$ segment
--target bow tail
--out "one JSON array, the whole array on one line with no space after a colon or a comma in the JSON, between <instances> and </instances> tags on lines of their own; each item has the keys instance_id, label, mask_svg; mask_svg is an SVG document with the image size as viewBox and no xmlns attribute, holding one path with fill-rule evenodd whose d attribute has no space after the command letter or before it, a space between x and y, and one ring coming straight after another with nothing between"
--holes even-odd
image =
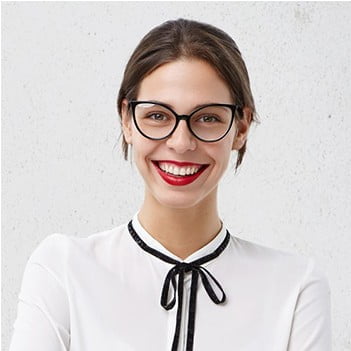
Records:
<instances>
[{"instance_id":1,"label":"bow tail","mask_svg":"<svg viewBox=\"0 0 351 351\"><path fill-rule=\"evenodd\" d=\"M195 321L196 303L197 289L199 272L193 269L192 274L192 278L190 296L189 313L188 322L187 343L186 350L188 351L192 351L193 349L193 345L195 326Z\"/></svg>"},{"instance_id":2,"label":"bow tail","mask_svg":"<svg viewBox=\"0 0 351 351\"><path fill-rule=\"evenodd\" d=\"M178 347L180 330L181 324L182 309L183 301L183 293L184 277L184 273L183 271L179 271L178 282L178 303L176 321L176 326L175 333L172 346L172 351L177 351Z\"/></svg>"}]
</instances>

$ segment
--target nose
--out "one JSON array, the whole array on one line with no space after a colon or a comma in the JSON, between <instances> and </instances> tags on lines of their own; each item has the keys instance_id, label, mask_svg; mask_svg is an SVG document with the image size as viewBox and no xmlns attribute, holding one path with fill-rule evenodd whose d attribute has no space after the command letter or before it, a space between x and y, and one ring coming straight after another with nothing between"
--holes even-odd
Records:
<instances>
[{"instance_id":1,"label":"nose","mask_svg":"<svg viewBox=\"0 0 351 351\"><path fill-rule=\"evenodd\" d=\"M167 146L175 150L176 152L181 154L186 152L187 151L191 151L195 150L196 146L196 138L193 136L188 128L187 124L185 120L181 120L178 125L174 132L172 134L167 140L166 142Z\"/></svg>"}]
</instances>

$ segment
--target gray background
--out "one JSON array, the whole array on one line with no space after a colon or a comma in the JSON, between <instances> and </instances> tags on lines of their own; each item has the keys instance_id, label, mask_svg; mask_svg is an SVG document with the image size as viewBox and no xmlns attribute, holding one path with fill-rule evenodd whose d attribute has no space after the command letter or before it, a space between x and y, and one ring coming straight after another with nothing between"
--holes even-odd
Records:
<instances>
[{"instance_id":1,"label":"gray background","mask_svg":"<svg viewBox=\"0 0 351 351\"><path fill-rule=\"evenodd\" d=\"M125 223L137 210L142 200L143 185L135 167L124 161L119 146L119 123L115 106L116 96L127 59L143 35L153 27L168 19L183 17L211 23L225 30L237 41L248 67L261 124L251 129L246 157L239 174L233 175L235 156L220 186L220 214L235 235L265 245L314 257L328 276L332 292L333 344L336 351L351 350L351 249L350 230L351 108L350 33L351 3L317 3L153 2L83 2L9 3L2 3L2 68L3 72L2 149L3 188L2 253L2 301L3 349L8 347L16 312L17 298L26 261L33 250L47 235L56 232L83 237Z\"/></svg>"}]
</instances>

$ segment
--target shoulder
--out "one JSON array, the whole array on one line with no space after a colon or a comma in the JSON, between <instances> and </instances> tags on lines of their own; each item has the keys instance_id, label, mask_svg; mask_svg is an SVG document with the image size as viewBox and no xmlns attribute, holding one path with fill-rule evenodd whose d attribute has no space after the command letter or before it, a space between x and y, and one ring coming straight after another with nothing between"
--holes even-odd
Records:
<instances>
[{"instance_id":1,"label":"shoulder","mask_svg":"<svg viewBox=\"0 0 351 351\"><path fill-rule=\"evenodd\" d=\"M286 250L271 247L252 241L247 240L236 236L231 235L231 241L234 248L235 254L241 258L244 258L250 261L258 261L264 264L276 264L280 263L285 264L293 264L300 265L298 264L306 265L309 258L300 254Z\"/></svg>"},{"instance_id":2,"label":"shoulder","mask_svg":"<svg viewBox=\"0 0 351 351\"><path fill-rule=\"evenodd\" d=\"M61 299L61 306L66 305L66 293L69 285L76 279L80 279L85 275L91 273L96 266L101 266L114 265L110 261L115 252L114 248L121 245L110 246L113 241L118 243L123 234L125 225L122 225L118 227L89 235L85 237L77 237L70 235L59 233L53 233L44 238L32 252L25 266L21 286L20 296L23 300L37 304L41 304L43 299L45 300L45 295L49 294L57 299Z\"/></svg>"},{"instance_id":3,"label":"shoulder","mask_svg":"<svg viewBox=\"0 0 351 351\"><path fill-rule=\"evenodd\" d=\"M30 256L28 262L31 263L48 263L52 261L57 261L58 258L63 256L67 252L67 248L69 243L69 237L66 235L58 233L53 233L44 238L34 250Z\"/></svg>"},{"instance_id":4,"label":"shoulder","mask_svg":"<svg viewBox=\"0 0 351 351\"><path fill-rule=\"evenodd\" d=\"M313 282L318 284L328 291L329 287L328 279L320 263L313 257L306 256L299 253L289 251L270 247L251 241L245 240L241 238L231 235L231 240L233 248L233 253L239 261L246 265L248 269L256 272L262 273L266 278L268 275L273 282L281 281L280 282L293 285L300 291Z\"/></svg>"},{"instance_id":5,"label":"shoulder","mask_svg":"<svg viewBox=\"0 0 351 351\"><path fill-rule=\"evenodd\" d=\"M28 260L28 264L36 264L52 271L53 274L61 273L67 269L72 268L72 265L76 265L89 258L95 260L106 258L106 255L114 249L117 249L126 231L126 223L120 226L94 233L77 237L77 236L60 233L53 233L44 238L34 250Z\"/></svg>"}]
</instances>

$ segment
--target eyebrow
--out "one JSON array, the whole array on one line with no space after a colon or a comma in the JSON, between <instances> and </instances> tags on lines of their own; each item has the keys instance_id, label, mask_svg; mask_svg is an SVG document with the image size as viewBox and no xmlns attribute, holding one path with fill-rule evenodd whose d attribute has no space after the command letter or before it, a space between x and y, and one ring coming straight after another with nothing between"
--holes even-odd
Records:
<instances>
[{"instance_id":1,"label":"eyebrow","mask_svg":"<svg viewBox=\"0 0 351 351\"><path fill-rule=\"evenodd\" d=\"M201 107L213 104L218 104L218 102L206 102L208 103L204 103L196 105L191 109L194 110ZM170 104L166 103L162 101L154 100L149 100L150 102L159 103L157 104L162 104L174 110L175 110L174 106L173 106Z\"/></svg>"}]
</instances>

